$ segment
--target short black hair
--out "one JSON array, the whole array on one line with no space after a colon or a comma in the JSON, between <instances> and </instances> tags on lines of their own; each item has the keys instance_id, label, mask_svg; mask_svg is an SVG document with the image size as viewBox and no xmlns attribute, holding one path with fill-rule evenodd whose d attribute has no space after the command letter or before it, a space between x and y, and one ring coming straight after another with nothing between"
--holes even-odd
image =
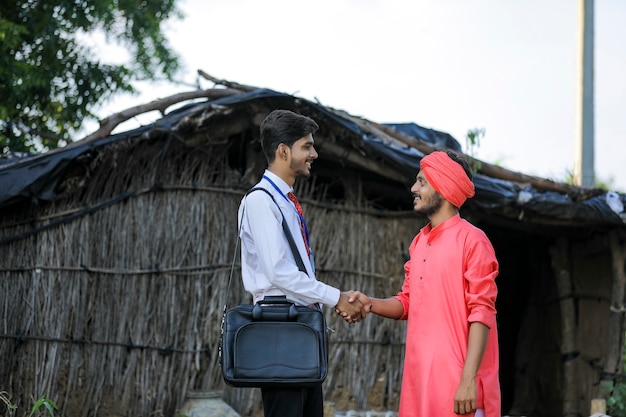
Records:
<instances>
[{"instance_id":1,"label":"short black hair","mask_svg":"<svg viewBox=\"0 0 626 417\"><path fill-rule=\"evenodd\" d=\"M294 142L308 135L316 132L319 128L318 124L312 119L306 116L294 113L293 111L279 109L273 111L265 118L260 127L261 143L262 149L269 164L275 160L276 150L281 143L286 145L291 148Z\"/></svg>"}]
</instances>

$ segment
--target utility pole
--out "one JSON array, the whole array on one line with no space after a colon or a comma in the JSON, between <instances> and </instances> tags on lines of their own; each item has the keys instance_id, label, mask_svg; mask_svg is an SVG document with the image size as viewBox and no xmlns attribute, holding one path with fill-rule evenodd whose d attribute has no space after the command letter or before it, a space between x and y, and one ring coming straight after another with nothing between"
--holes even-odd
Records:
<instances>
[{"instance_id":1,"label":"utility pole","mask_svg":"<svg viewBox=\"0 0 626 417\"><path fill-rule=\"evenodd\" d=\"M575 154L575 163L573 177L575 184L585 187L595 187L594 162L594 40L594 0L578 0L579 30L578 72L577 125L576 132L577 136Z\"/></svg>"}]
</instances>

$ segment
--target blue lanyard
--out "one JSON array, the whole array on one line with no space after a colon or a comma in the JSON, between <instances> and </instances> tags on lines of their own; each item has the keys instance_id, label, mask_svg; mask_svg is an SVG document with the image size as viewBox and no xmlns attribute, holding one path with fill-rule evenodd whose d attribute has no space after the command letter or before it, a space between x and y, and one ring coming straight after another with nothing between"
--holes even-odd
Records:
<instances>
[{"instance_id":1,"label":"blue lanyard","mask_svg":"<svg viewBox=\"0 0 626 417\"><path fill-rule=\"evenodd\" d=\"M303 217L297 210L291 201L280 189L270 178L263 174L263 178L269 182L287 202L291 203L290 204L294 209L299 218L301 223L304 227L306 239L306 243L308 247L310 247L309 234L307 225L305 220Z\"/></svg>"}]
</instances>

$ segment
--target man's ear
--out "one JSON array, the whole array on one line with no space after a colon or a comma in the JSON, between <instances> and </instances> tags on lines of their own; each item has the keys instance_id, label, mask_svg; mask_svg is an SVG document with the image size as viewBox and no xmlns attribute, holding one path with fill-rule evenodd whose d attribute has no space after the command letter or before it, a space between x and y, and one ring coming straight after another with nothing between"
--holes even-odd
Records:
<instances>
[{"instance_id":1,"label":"man's ear","mask_svg":"<svg viewBox=\"0 0 626 417\"><path fill-rule=\"evenodd\" d=\"M278 145L277 152L277 158L279 158L285 160L287 159L287 155L290 150L288 146L282 143Z\"/></svg>"}]
</instances>

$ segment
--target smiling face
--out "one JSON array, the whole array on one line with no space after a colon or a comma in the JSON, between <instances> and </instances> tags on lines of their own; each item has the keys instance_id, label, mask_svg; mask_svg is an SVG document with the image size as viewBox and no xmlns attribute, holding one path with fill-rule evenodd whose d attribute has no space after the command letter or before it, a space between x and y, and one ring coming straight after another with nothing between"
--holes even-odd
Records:
<instances>
[{"instance_id":1,"label":"smiling face","mask_svg":"<svg viewBox=\"0 0 626 417\"><path fill-rule=\"evenodd\" d=\"M289 162L289 168L294 177L303 176L308 177L310 174L311 166L314 160L318 158L318 154L314 147L314 142L312 134L309 134L301 138L294 142L288 153L290 155Z\"/></svg>"},{"instance_id":2,"label":"smiling face","mask_svg":"<svg viewBox=\"0 0 626 417\"><path fill-rule=\"evenodd\" d=\"M421 171L417 176L416 181L410 189L414 197L413 203L415 212L422 214L430 218L434 216L438 212L439 212L443 204L443 199L440 194L436 191L428 181Z\"/></svg>"}]
</instances>

